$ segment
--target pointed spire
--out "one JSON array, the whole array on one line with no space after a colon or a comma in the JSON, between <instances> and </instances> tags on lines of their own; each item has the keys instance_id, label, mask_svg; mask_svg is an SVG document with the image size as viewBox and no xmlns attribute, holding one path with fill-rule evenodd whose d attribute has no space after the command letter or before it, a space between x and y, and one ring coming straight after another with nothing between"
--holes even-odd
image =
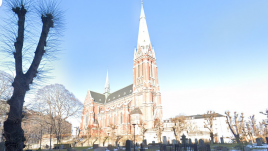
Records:
<instances>
[{"instance_id":1,"label":"pointed spire","mask_svg":"<svg viewBox=\"0 0 268 151\"><path fill-rule=\"evenodd\" d=\"M150 45L151 45L149 34L146 21L145 15L143 7L143 0L141 3L141 7L140 22L139 27L138 42L138 46L144 46L144 48L145 48Z\"/></svg>"},{"instance_id":2,"label":"pointed spire","mask_svg":"<svg viewBox=\"0 0 268 151\"><path fill-rule=\"evenodd\" d=\"M105 93L110 93L110 87L108 75L108 68L107 70L107 74L105 86L105 92L103 93L107 94Z\"/></svg>"}]
</instances>

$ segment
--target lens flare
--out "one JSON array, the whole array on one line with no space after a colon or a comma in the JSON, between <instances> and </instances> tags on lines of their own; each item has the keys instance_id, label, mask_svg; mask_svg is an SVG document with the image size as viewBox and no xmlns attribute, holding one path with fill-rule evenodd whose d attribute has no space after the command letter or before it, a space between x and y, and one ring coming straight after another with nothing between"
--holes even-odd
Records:
<instances>
[{"instance_id":1,"label":"lens flare","mask_svg":"<svg viewBox=\"0 0 268 151\"><path fill-rule=\"evenodd\" d=\"M0 0L0 7L2 4L2 0Z\"/></svg>"}]
</instances>

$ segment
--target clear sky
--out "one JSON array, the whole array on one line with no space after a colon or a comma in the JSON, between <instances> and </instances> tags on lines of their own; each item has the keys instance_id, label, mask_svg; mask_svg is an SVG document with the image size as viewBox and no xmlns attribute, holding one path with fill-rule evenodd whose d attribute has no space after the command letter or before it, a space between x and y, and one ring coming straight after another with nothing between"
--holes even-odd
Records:
<instances>
[{"instance_id":1,"label":"clear sky","mask_svg":"<svg viewBox=\"0 0 268 151\"><path fill-rule=\"evenodd\" d=\"M208 109L223 114L226 110L242 112L246 112L246 117L253 114L260 118L266 118L258 113L267 109L268 93L268 0L262 0L171 0L167 1L159 0L144 0L144 8L151 41L155 49L157 60L160 88L162 95L163 112L165 118L181 114L204 114ZM64 0L61 4L62 9L66 10L65 15L66 28L62 43L62 54L57 55L60 59L53 63L54 69L53 74L54 78L46 84L58 83L63 84L83 102L86 96L87 89L103 93L107 68L109 69L109 79L112 92L133 83L132 73L134 48L137 44L140 10L141 4L139 0L90 0L82 0L78 1ZM4 23L1 19L5 16L4 6L0 6L0 24Z\"/></svg>"}]
</instances>

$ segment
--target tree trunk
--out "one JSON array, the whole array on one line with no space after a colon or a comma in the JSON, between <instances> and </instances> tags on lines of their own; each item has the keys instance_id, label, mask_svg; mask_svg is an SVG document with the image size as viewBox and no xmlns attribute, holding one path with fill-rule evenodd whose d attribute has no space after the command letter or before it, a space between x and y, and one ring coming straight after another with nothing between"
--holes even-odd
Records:
<instances>
[{"instance_id":1,"label":"tree trunk","mask_svg":"<svg viewBox=\"0 0 268 151\"><path fill-rule=\"evenodd\" d=\"M210 132L211 142L212 145L214 142L214 137L213 132Z\"/></svg>"},{"instance_id":2,"label":"tree trunk","mask_svg":"<svg viewBox=\"0 0 268 151\"><path fill-rule=\"evenodd\" d=\"M6 147L6 151L22 151L25 146L24 143L25 139L26 140L24 136L24 132L21 127L22 112L25 94L26 92L26 90L19 81L20 80L20 76L17 76L14 80L14 81L13 85L17 85L14 89L13 94L11 98L8 102L8 103L10 106L10 111L9 111L7 120L4 123L4 135L6 140L5 145Z\"/></svg>"},{"instance_id":3,"label":"tree trunk","mask_svg":"<svg viewBox=\"0 0 268 151\"><path fill-rule=\"evenodd\" d=\"M239 144L240 142L240 137L238 133L237 135L235 135L236 142Z\"/></svg>"}]
</instances>

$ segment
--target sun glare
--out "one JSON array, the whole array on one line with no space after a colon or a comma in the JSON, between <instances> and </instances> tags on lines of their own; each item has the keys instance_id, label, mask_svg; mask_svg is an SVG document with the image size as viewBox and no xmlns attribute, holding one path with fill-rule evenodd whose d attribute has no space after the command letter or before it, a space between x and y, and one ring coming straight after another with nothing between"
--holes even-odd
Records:
<instances>
[{"instance_id":1,"label":"sun glare","mask_svg":"<svg viewBox=\"0 0 268 151\"><path fill-rule=\"evenodd\" d=\"M0 7L2 4L2 0L0 0Z\"/></svg>"}]
</instances>

